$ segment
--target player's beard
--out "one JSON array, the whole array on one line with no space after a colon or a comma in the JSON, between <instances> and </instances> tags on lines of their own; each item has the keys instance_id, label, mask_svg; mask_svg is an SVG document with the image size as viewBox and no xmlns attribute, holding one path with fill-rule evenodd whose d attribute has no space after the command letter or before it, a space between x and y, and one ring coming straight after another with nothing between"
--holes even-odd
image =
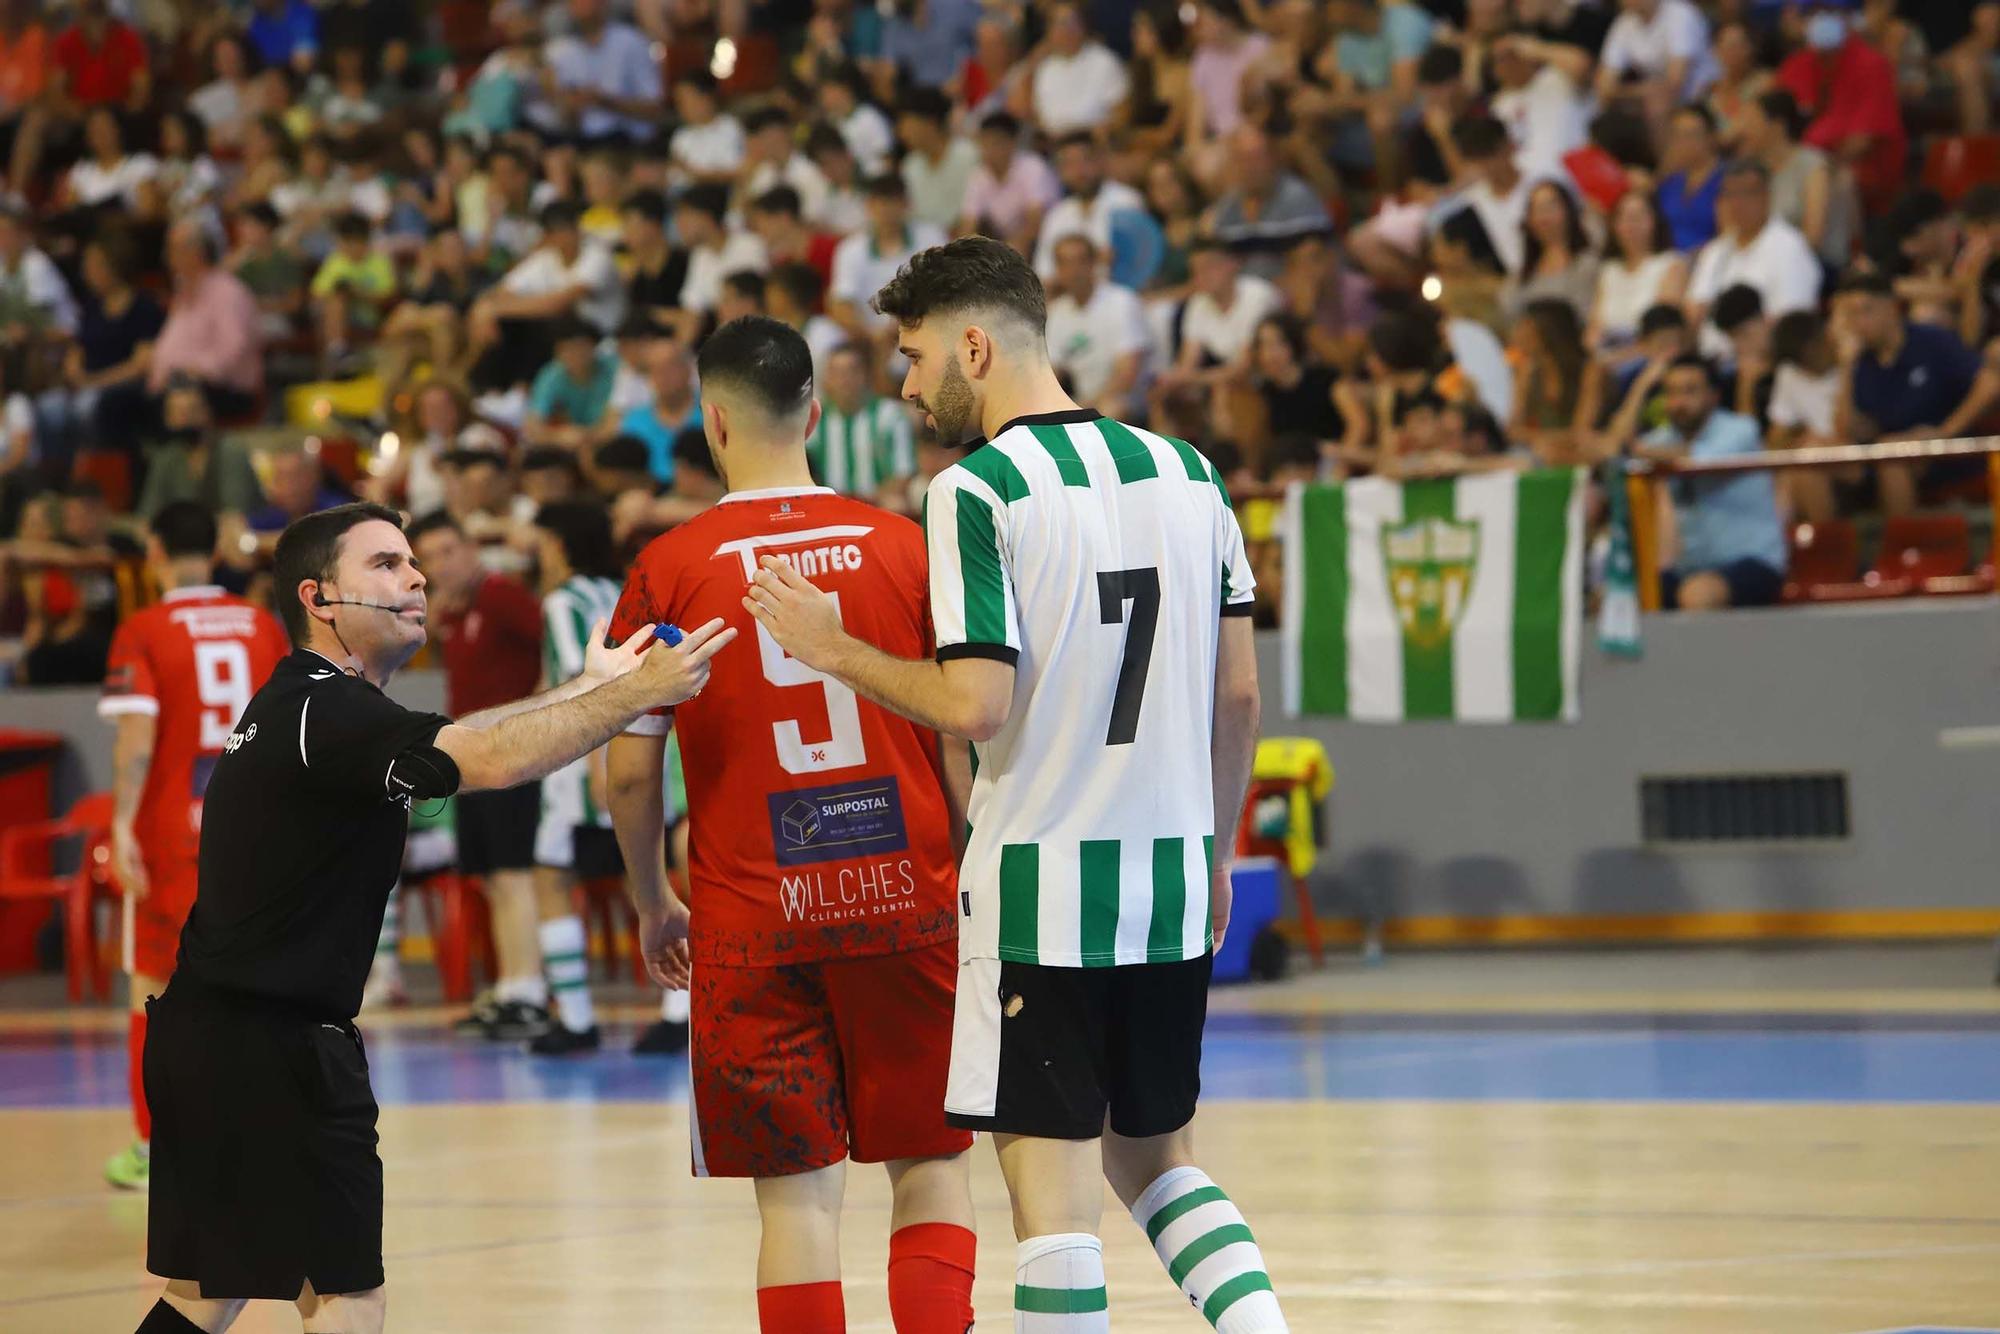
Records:
<instances>
[{"instance_id":1,"label":"player's beard","mask_svg":"<svg viewBox=\"0 0 2000 1334\"><path fill-rule=\"evenodd\" d=\"M955 447L963 444L974 434L975 420L978 414L978 405L969 383L955 358L946 361L942 382L926 409L934 420L939 441L947 447Z\"/></svg>"}]
</instances>

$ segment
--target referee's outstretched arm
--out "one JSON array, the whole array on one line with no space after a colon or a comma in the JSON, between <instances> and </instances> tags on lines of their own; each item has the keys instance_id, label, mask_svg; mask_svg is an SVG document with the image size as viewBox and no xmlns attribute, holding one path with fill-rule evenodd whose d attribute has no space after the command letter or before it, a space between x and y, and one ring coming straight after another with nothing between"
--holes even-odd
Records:
<instances>
[{"instance_id":1,"label":"referee's outstretched arm","mask_svg":"<svg viewBox=\"0 0 2000 1334\"><path fill-rule=\"evenodd\" d=\"M678 704L700 692L709 675L709 660L738 633L717 618L687 635L679 645L671 648L655 639L649 625L618 648L593 654L584 676L528 703L542 705L517 711L506 705L441 729L433 742L458 767L462 788L505 788L538 779L597 749L642 714L654 708ZM617 675L591 677L592 668Z\"/></svg>"}]
</instances>

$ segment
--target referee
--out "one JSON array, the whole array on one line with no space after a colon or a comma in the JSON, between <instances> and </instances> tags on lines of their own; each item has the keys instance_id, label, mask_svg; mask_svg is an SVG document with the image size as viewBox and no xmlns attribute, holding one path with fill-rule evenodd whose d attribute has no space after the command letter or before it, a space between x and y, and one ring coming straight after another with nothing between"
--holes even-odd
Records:
<instances>
[{"instance_id":1,"label":"referee","mask_svg":"<svg viewBox=\"0 0 2000 1334\"><path fill-rule=\"evenodd\" d=\"M206 786L198 891L167 992L150 1002L143 1080L155 1114L147 1267L170 1282L139 1331L226 1330L250 1298L296 1301L307 1331L380 1331L386 1310L382 1254L383 1180L365 1052L353 1025L390 889L398 876L411 802L532 781L597 748L648 709L680 703L702 689L712 657L735 636L717 619L672 648L654 643L650 626L616 649L593 642L583 675L556 690L458 720L400 708L381 689L425 641L425 584L394 510L354 503L299 518L278 541L274 579L293 650L245 707ZM686 981L685 945L668 972Z\"/></svg>"}]
</instances>

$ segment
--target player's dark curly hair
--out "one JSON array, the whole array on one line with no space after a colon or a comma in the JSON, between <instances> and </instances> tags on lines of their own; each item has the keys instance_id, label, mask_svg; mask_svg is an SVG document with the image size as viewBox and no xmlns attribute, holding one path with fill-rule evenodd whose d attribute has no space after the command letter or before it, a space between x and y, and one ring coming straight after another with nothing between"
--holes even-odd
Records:
<instances>
[{"instance_id":1,"label":"player's dark curly hair","mask_svg":"<svg viewBox=\"0 0 2000 1334\"><path fill-rule=\"evenodd\" d=\"M934 314L981 312L998 313L1032 335L1031 347L1044 350L1047 311L1044 287L1033 269L1012 247L987 237L969 236L915 254L874 297L873 308L905 327L915 327Z\"/></svg>"},{"instance_id":2,"label":"player's dark curly hair","mask_svg":"<svg viewBox=\"0 0 2000 1334\"><path fill-rule=\"evenodd\" d=\"M401 516L396 510L377 504L357 502L319 511L294 520L281 534L273 556L273 574L278 610L294 647L306 646L312 620L298 595L298 585L305 580L323 581L333 573L343 536L353 527L377 519L402 528Z\"/></svg>"}]
</instances>

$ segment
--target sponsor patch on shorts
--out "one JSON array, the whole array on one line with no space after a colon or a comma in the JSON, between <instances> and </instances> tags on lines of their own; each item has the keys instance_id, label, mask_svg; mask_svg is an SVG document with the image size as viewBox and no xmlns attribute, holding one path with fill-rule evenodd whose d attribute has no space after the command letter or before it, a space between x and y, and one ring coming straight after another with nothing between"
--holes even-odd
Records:
<instances>
[{"instance_id":1,"label":"sponsor patch on shorts","mask_svg":"<svg viewBox=\"0 0 2000 1334\"><path fill-rule=\"evenodd\" d=\"M777 864L792 866L901 851L909 846L897 780L887 774L838 785L773 793L767 797Z\"/></svg>"}]
</instances>

